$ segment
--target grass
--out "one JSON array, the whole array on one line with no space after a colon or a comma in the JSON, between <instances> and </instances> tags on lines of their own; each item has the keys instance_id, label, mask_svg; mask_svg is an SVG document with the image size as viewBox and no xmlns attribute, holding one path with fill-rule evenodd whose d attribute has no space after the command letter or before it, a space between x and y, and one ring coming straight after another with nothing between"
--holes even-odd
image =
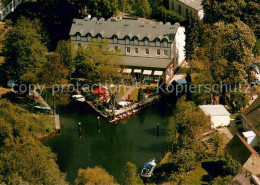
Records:
<instances>
[{"instance_id":1,"label":"grass","mask_svg":"<svg viewBox=\"0 0 260 185\"><path fill-rule=\"evenodd\" d=\"M207 171L206 170L202 168L201 163L195 168L195 169L188 174L188 183L194 185L208 184L208 182L203 181L203 177L205 177L209 175Z\"/></svg>"},{"instance_id":2,"label":"grass","mask_svg":"<svg viewBox=\"0 0 260 185\"><path fill-rule=\"evenodd\" d=\"M124 86L120 86L119 91L119 96L122 98L126 92L127 92L129 88Z\"/></svg>"},{"instance_id":3,"label":"grass","mask_svg":"<svg viewBox=\"0 0 260 185\"><path fill-rule=\"evenodd\" d=\"M135 88L130 95L131 100L136 101L138 100L138 93L139 89L137 88Z\"/></svg>"},{"instance_id":4,"label":"grass","mask_svg":"<svg viewBox=\"0 0 260 185\"><path fill-rule=\"evenodd\" d=\"M0 97L4 94L5 94L11 91L11 90L6 88L0 87Z\"/></svg>"}]
</instances>

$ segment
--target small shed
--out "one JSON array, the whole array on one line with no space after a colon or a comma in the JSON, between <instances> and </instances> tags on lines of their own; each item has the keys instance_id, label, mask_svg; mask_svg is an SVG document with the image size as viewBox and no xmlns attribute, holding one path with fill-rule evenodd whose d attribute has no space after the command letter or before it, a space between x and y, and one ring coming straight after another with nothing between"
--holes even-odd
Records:
<instances>
[{"instance_id":1,"label":"small shed","mask_svg":"<svg viewBox=\"0 0 260 185\"><path fill-rule=\"evenodd\" d=\"M254 147L258 146L258 142L257 135L254 131L245 131L247 132L242 132L243 136L247 143L251 145L253 147Z\"/></svg>"},{"instance_id":2,"label":"small shed","mask_svg":"<svg viewBox=\"0 0 260 185\"><path fill-rule=\"evenodd\" d=\"M204 115L210 116L212 125L212 126L210 127L215 128L223 126L226 126L230 124L230 114L227 110L223 105L200 105L201 110L206 114Z\"/></svg>"}]
</instances>

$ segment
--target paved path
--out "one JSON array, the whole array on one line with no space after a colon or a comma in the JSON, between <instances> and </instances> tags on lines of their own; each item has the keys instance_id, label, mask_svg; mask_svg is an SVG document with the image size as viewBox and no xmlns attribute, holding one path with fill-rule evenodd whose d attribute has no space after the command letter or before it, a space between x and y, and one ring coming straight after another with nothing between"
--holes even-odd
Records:
<instances>
[{"instance_id":1,"label":"paved path","mask_svg":"<svg viewBox=\"0 0 260 185\"><path fill-rule=\"evenodd\" d=\"M123 100L127 100L128 96L128 94L131 94L132 92L136 87L134 86L126 86L129 88L125 94L124 94L122 98Z\"/></svg>"}]
</instances>

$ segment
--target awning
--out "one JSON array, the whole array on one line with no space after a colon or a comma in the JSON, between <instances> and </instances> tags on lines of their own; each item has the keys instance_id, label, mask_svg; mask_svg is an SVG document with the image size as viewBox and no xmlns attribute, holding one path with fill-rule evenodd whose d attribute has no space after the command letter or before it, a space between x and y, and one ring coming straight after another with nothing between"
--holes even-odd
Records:
<instances>
[{"instance_id":1,"label":"awning","mask_svg":"<svg viewBox=\"0 0 260 185\"><path fill-rule=\"evenodd\" d=\"M134 73L141 73L141 69L134 69Z\"/></svg>"},{"instance_id":2,"label":"awning","mask_svg":"<svg viewBox=\"0 0 260 185\"><path fill-rule=\"evenodd\" d=\"M163 71L155 71L154 74L156 76L162 76L163 75Z\"/></svg>"},{"instance_id":3,"label":"awning","mask_svg":"<svg viewBox=\"0 0 260 185\"><path fill-rule=\"evenodd\" d=\"M143 73L145 75L151 75L152 74L152 70L144 70Z\"/></svg>"},{"instance_id":4,"label":"awning","mask_svg":"<svg viewBox=\"0 0 260 185\"><path fill-rule=\"evenodd\" d=\"M123 69L123 73L129 73L127 74L131 73L132 69Z\"/></svg>"}]
</instances>

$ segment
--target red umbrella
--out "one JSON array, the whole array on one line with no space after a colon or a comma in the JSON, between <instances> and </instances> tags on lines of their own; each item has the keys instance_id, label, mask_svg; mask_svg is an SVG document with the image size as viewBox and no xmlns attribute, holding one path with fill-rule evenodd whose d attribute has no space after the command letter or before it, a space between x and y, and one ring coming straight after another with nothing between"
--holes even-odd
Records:
<instances>
[{"instance_id":1,"label":"red umbrella","mask_svg":"<svg viewBox=\"0 0 260 185\"><path fill-rule=\"evenodd\" d=\"M147 93L149 96L149 86L147 86Z\"/></svg>"},{"instance_id":2,"label":"red umbrella","mask_svg":"<svg viewBox=\"0 0 260 185\"><path fill-rule=\"evenodd\" d=\"M105 94L107 90L104 88L97 88L93 89L93 91L94 94L100 94L98 95Z\"/></svg>"},{"instance_id":3,"label":"red umbrella","mask_svg":"<svg viewBox=\"0 0 260 185\"><path fill-rule=\"evenodd\" d=\"M106 101L106 93L104 93L104 101Z\"/></svg>"}]
</instances>

